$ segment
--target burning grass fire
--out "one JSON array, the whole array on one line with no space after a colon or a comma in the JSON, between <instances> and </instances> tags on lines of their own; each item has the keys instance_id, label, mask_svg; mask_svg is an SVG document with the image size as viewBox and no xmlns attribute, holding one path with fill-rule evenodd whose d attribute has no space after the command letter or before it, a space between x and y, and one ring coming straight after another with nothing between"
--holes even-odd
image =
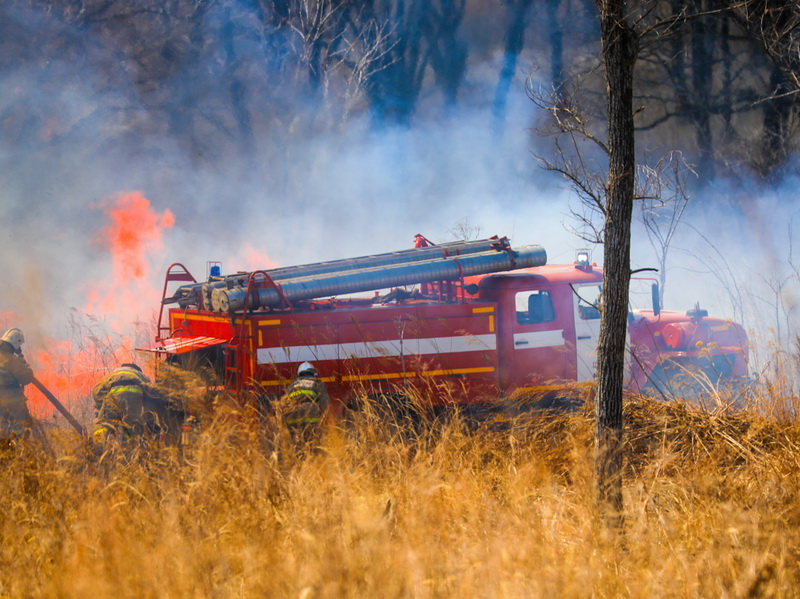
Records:
<instances>
[{"instance_id":1,"label":"burning grass fire","mask_svg":"<svg viewBox=\"0 0 800 599\"><path fill-rule=\"evenodd\" d=\"M100 376L120 363L133 360L135 346L152 335L160 291L152 265L152 256L162 249L164 232L173 226L174 218L169 209L160 214L155 211L147 198L138 192L119 194L101 206L108 222L93 241L100 256L108 256L110 273L105 279L85 285L86 303L70 315L68 339L39 338L28 357L38 379L68 406L86 417L90 416L89 391ZM55 415L53 407L37 389L29 388L28 392L32 413L40 418L48 419ZM1 316L4 323L26 329L28 323L12 312L7 311Z\"/></svg>"}]
</instances>

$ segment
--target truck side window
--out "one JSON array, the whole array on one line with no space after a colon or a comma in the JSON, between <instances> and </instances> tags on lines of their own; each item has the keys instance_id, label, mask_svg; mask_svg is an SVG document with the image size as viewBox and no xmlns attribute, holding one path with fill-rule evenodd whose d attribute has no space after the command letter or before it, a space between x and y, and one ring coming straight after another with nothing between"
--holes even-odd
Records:
<instances>
[{"instance_id":1,"label":"truck side window","mask_svg":"<svg viewBox=\"0 0 800 599\"><path fill-rule=\"evenodd\" d=\"M599 304L599 298L601 291L601 286L589 285L573 288L578 298L578 307L579 315L582 320L595 320L600 318L600 313L598 308Z\"/></svg>"},{"instance_id":2,"label":"truck side window","mask_svg":"<svg viewBox=\"0 0 800 599\"><path fill-rule=\"evenodd\" d=\"M536 290L530 291L520 292L516 294L515 299L517 322L520 324L537 324L545 322L550 322L555 320L555 313L551 295L548 290Z\"/></svg>"}]
</instances>

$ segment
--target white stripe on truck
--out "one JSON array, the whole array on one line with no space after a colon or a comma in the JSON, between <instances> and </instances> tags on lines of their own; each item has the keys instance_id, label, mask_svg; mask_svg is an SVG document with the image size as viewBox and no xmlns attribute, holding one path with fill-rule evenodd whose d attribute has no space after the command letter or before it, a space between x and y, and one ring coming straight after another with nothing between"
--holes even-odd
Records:
<instances>
[{"instance_id":1,"label":"white stripe on truck","mask_svg":"<svg viewBox=\"0 0 800 599\"><path fill-rule=\"evenodd\" d=\"M277 364L306 361L339 360L354 358L363 359L367 358L396 357L403 355L429 355L496 350L496 334L464 335L432 338L417 338L386 340L371 342L363 342L301 346L293 346L257 349L257 363L262 364L273 363Z\"/></svg>"}]
</instances>

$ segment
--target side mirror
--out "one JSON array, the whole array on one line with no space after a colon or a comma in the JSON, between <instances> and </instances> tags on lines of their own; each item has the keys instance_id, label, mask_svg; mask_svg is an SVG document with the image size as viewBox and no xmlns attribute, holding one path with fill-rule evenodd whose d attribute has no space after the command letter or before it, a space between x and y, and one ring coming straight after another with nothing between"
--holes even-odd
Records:
<instances>
[{"instance_id":1,"label":"side mirror","mask_svg":"<svg viewBox=\"0 0 800 599\"><path fill-rule=\"evenodd\" d=\"M658 316L661 310L660 301L659 285L657 283L653 283L651 289L652 303L654 316Z\"/></svg>"}]
</instances>

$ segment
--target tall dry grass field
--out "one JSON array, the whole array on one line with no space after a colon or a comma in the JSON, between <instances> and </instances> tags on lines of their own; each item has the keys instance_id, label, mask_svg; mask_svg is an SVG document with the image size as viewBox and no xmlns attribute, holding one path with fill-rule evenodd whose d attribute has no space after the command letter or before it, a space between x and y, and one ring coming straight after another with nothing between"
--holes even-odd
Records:
<instances>
[{"instance_id":1,"label":"tall dry grass field","mask_svg":"<svg viewBox=\"0 0 800 599\"><path fill-rule=\"evenodd\" d=\"M155 448L123 458L90 459L70 430L49 432L50 453L29 445L4 450L0 472L0 494L3 504L0 551L0 595L10 597L221 597L545 597L800 597L800 427L795 420L762 417L753 413L717 414L672 404L635 399L628 403L624 531L608 531L593 502L593 425L590 413L507 416L476 421L455 415L435 422L399 423L366 408L331 431L318 451L300 455L277 451L270 434L237 410L219 411L185 450Z\"/></svg>"}]
</instances>

